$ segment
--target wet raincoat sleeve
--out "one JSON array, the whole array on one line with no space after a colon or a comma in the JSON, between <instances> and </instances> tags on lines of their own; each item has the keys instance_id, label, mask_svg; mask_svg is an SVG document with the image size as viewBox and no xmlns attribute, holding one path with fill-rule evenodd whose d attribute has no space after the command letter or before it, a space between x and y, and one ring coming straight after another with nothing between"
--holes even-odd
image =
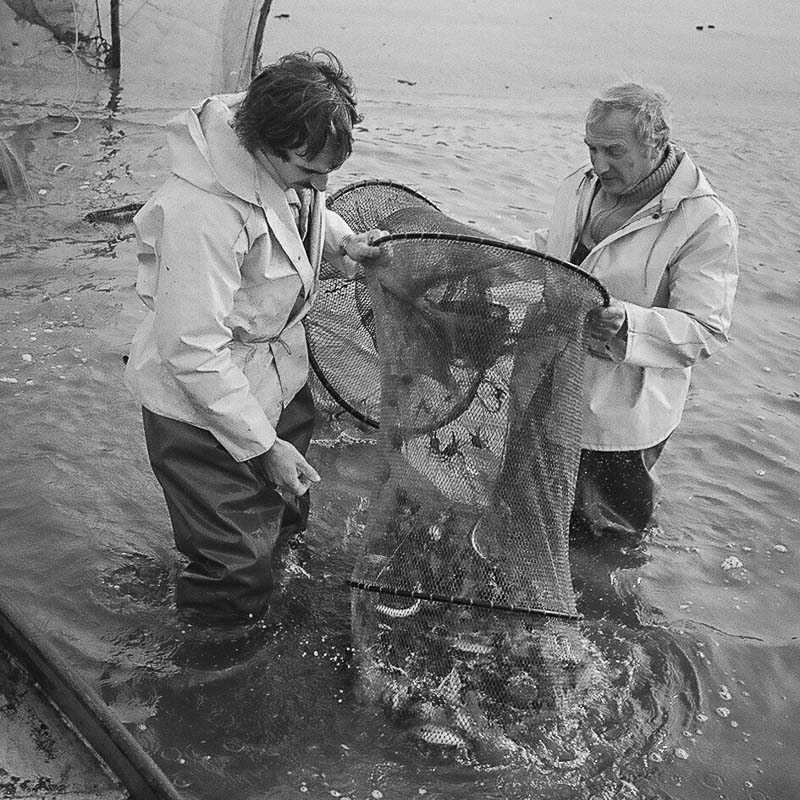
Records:
<instances>
[{"instance_id":1,"label":"wet raincoat sleeve","mask_svg":"<svg viewBox=\"0 0 800 800\"><path fill-rule=\"evenodd\" d=\"M235 296L241 285L241 265L247 245L245 228L232 209L224 204L193 204L191 209L172 204L161 208L162 219L159 258L158 290L154 304L153 336L163 367L168 370L207 427L237 461L258 456L272 447L276 437L275 430L253 393L245 373L233 360L230 346L234 334L226 322L233 308ZM220 216L227 214L233 219L221 221Z\"/></svg>"},{"instance_id":2,"label":"wet raincoat sleeve","mask_svg":"<svg viewBox=\"0 0 800 800\"><path fill-rule=\"evenodd\" d=\"M718 203L714 214L707 216L676 253L663 278L667 299L664 307L647 307L624 301L627 317L627 340L625 344L623 360L634 365L659 368L682 368L691 366L713 354L727 342L738 277L737 241L738 231L734 217Z\"/></svg>"}]
</instances>

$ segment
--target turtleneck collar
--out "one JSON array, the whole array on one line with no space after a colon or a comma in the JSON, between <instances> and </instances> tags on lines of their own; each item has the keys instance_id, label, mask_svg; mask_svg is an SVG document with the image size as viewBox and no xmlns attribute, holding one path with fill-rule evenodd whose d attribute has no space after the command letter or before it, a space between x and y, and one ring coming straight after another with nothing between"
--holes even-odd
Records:
<instances>
[{"instance_id":1,"label":"turtleneck collar","mask_svg":"<svg viewBox=\"0 0 800 800\"><path fill-rule=\"evenodd\" d=\"M624 199L626 203L646 203L660 192L673 175L678 165L679 160L677 150L671 143L667 143L664 155L659 166L648 175L626 192L619 196Z\"/></svg>"}]
</instances>

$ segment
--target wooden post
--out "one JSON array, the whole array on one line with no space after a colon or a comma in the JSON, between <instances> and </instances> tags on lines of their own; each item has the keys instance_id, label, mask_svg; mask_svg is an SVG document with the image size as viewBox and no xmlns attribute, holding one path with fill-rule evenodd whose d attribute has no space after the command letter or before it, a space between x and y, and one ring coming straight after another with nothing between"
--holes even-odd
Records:
<instances>
[{"instance_id":1,"label":"wooden post","mask_svg":"<svg viewBox=\"0 0 800 800\"><path fill-rule=\"evenodd\" d=\"M121 61L121 49L119 19L119 0L110 0L111 47L111 49L108 55L106 64L108 68L115 69L120 69Z\"/></svg>"},{"instance_id":2,"label":"wooden post","mask_svg":"<svg viewBox=\"0 0 800 800\"><path fill-rule=\"evenodd\" d=\"M261 7L254 38L251 60L250 79L254 78L259 73L261 64L260 57L264 33L267 22L272 0L265 0Z\"/></svg>"}]
</instances>

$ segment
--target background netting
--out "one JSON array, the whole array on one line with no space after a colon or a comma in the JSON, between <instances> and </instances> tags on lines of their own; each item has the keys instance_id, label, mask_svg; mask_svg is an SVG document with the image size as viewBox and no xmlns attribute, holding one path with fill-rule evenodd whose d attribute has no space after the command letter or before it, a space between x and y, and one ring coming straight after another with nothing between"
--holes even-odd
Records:
<instances>
[{"instance_id":1,"label":"background netting","mask_svg":"<svg viewBox=\"0 0 800 800\"><path fill-rule=\"evenodd\" d=\"M326 380L351 399L350 382L361 390L374 380L379 384L362 407L378 418L384 467L365 527L363 551L352 577L354 650L362 690L425 742L461 748L490 759L523 754L543 713L558 712L580 686L588 662L573 621L577 616L569 566L568 529L579 457L586 312L608 300L603 288L582 270L526 249L481 237L412 192L372 181L342 194L348 204L344 216L357 231L378 227L393 233L379 241L383 255L354 281L337 287L314 313L318 320L328 299L336 298L337 326L313 324L309 339L318 369L331 363ZM355 362L347 361L353 329L361 342ZM322 333L331 330L338 339L321 348ZM366 382L360 371L365 363L376 370ZM342 326L349 313L350 335Z\"/></svg>"}]
</instances>

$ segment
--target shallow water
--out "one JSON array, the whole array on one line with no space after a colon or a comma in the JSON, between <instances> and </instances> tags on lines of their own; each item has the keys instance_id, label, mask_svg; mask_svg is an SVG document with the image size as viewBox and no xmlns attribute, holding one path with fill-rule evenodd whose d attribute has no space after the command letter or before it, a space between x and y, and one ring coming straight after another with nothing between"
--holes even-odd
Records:
<instances>
[{"instance_id":1,"label":"shallow water","mask_svg":"<svg viewBox=\"0 0 800 800\"><path fill-rule=\"evenodd\" d=\"M573 576L588 635L626 683L614 696L603 695L588 736L567 732L543 754L538 770L481 768L418 746L354 697L349 648L349 578L380 463L373 433L323 402L311 459L325 479L314 498L306 561L290 573L270 620L235 631L206 631L182 622L171 603L171 583L179 563L172 545L164 504L147 464L137 410L122 384L122 357L142 312L134 291L135 259L129 227L82 222L85 212L144 199L164 173L163 131L142 122L144 108L112 111L90 99L78 106L83 123L71 134L42 108L8 106L3 117L24 142L33 201L0 200L0 395L3 399L1 477L2 586L63 649L188 796L202 798L374 797L397 798L636 798L794 800L800 780L798 609L800 399L796 203L790 177L800 173L794 142L795 122L783 109L766 123L763 114L708 107L681 121L679 140L696 158L741 221L741 275L732 344L697 370L685 418L658 464L665 491L657 533L638 551L617 547L573 553ZM545 221L557 180L582 159L581 108L554 101L546 113L497 97L489 107L471 97L411 97L365 94L357 152L336 177L334 188L375 175L408 184L434 200L446 213L496 236L523 242Z\"/></svg>"}]
</instances>

